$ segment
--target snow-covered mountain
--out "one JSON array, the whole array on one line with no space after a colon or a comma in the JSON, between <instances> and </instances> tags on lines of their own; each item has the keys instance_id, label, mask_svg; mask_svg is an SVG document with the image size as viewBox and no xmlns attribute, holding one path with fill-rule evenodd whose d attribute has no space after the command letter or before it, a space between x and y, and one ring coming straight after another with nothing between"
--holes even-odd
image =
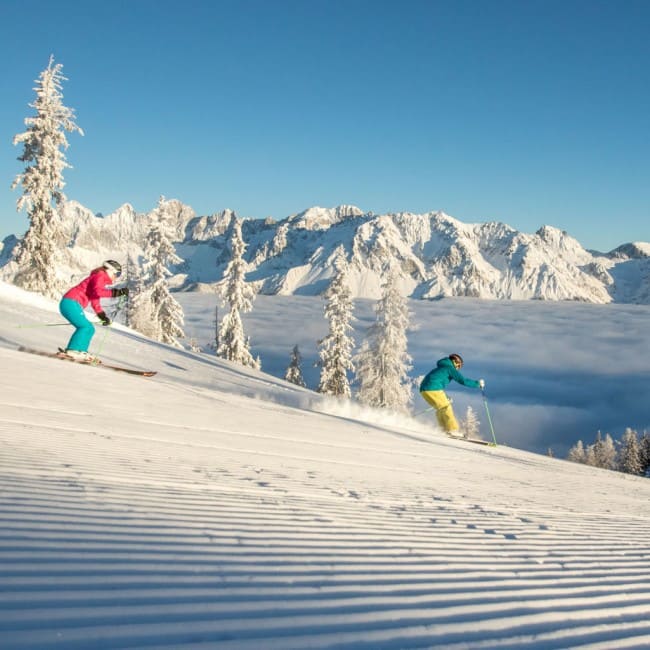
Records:
<instances>
[{"instance_id":1,"label":"snow-covered mountain","mask_svg":"<svg viewBox=\"0 0 650 650\"><path fill-rule=\"evenodd\" d=\"M572 300L596 303L650 303L650 243L628 243L607 254L586 250L574 238L553 226L544 226L533 234L524 234L500 222L466 224L442 212L374 214L366 213L352 205L328 209L314 207L282 220L243 219L242 230L247 245L248 279L256 283L260 294L311 295L321 294L331 278L335 250L343 245L350 261L352 290L354 297L377 298L382 280L382 272L388 262L397 266L401 274L401 286L405 295L423 299L457 296L502 299ZM234 213L228 210L208 216L197 216L191 208L176 200L167 200L158 211L138 214L127 204L108 216L98 216L74 201L64 204L61 215L65 264L62 273L71 276L82 273L106 256L125 260L127 253L140 254L144 236L152 221L159 218L160 209L174 229L177 252L185 262L174 269L173 286L185 290L213 291L229 259L228 232ZM9 254L17 239L8 237L0 253L1 277L10 278Z\"/></svg>"}]
</instances>

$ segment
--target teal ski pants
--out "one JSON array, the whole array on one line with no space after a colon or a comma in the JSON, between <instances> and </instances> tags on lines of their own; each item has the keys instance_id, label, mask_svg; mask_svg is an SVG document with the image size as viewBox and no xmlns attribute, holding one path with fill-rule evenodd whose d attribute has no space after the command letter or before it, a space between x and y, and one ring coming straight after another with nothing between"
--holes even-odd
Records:
<instances>
[{"instance_id":1,"label":"teal ski pants","mask_svg":"<svg viewBox=\"0 0 650 650\"><path fill-rule=\"evenodd\" d=\"M81 351L87 351L95 332L95 326L86 318L83 307L76 301L68 298L64 298L60 301L59 310L62 316L72 324L76 328L70 339L66 349Z\"/></svg>"}]
</instances>

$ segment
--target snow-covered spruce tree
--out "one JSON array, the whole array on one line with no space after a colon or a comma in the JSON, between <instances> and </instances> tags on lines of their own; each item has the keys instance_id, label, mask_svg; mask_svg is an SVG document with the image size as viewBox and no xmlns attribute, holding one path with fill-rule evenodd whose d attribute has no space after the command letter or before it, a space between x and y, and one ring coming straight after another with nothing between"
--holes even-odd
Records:
<instances>
[{"instance_id":1,"label":"snow-covered spruce tree","mask_svg":"<svg viewBox=\"0 0 650 650\"><path fill-rule=\"evenodd\" d=\"M126 325L152 339L159 340L160 334L157 322L152 317L152 304L150 298L150 292L146 285L146 277L144 269L138 265L133 257L129 256L127 260L127 285L129 289L129 294L126 313Z\"/></svg>"},{"instance_id":2,"label":"snow-covered spruce tree","mask_svg":"<svg viewBox=\"0 0 650 650\"><path fill-rule=\"evenodd\" d=\"M189 349L193 352L199 354L197 353L202 353L202 349L199 343L197 338L192 336L189 340Z\"/></svg>"},{"instance_id":3,"label":"snow-covered spruce tree","mask_svg":"<svg viewBox=\"0 0 650 650\"><path fill-rule=\"evenodd\" d=\"M479 439L480 437L480 421L476 412L471 406L467 406L465 416L462 420L461 425L461 430L468 438Z\"/></svg>"},{"instance_id":4,"label":"snow-covered spruce tree","mask_svg":"<svg viewBox=\"0 0 650 650\"><path fill-rule=\"evenodd\" d=\"M574 462L583 464L587 464L587 454L583 444L582 440L578 440L578 442L574 444L574 446L570 448L567 456L567 460Z\"/></svg>"},{"instance_id":5,"label":"snow-covered spruce tree","mask_svg":"<svg viewBox=\"0 0 650 650\"><path fill-rule=\"evenodd\" d=\"M329 324L329 332L319 343L319 360L317 364L321 370L318 392L323 394L350 398L351 392L347 371L355 371L351 356L354 345L353 341L349 334L352 329L353 302L348 284L348 266L342 247L337 250L334 266L335 274L330 284L323 295L326 300L324 311L326 319Z\"/></svg>"},{"instance_id":6,"label":"snow-covered spruce tree","mask_svg":"<svg viewBox=\"0 0 650 650\"><path fill-rule=\"evenodd\" d=\"M130 253L127 257L126 268L126 285L129 290L129 294L125 314L125 323L127 326L140 331L136 324L138 312L138 302L142 293L143 285L139 268L136 261Z\"/></svg>"},{"instance_id":7,"label":"snow-covered spruce tree","mask_svg":"<svg viewBox=\"0 0 650 650\"><path fill-rule=\"evenodd\" d=\"M56 207L65 200L63 170L71 167L66 161L63 151L69 148L65 132L77 132L83 135L82 129L75 124L74 110L63 105L62 84L66 79L62 74L62 64L55 64L52 55L47 67L35 82L36 101L29 106L35 109L36 115L25 119L26 131L14 137L14 145L23 144L23 154L17 159L28 164L25 170L14 179L12 190L21 184L24 192L17 202L17 210L26 209L30 225L15 254L16 271L14 283L27 290L38 292L54 297L60 293L61 287L56 275L59 259L58 248L65 244L57 223Z\"/></svg>"},{"instance_id":8,"label":"snow-covered spruce tree","mask_svg":"<svg viewBox=\"0 0 650 650\"><path fill-rule=\"evenodd\" d=\"M642 470L642 474L646 476L650 476L650 432L645 430L639 441L640 459L641 466Z\"/></svg>"},{"instance_id":9,"label":"snow-covered spruce tree","mask_svg":"<svg viewBox=\"0 0 650 650\"><path fill-rule=\"evenodd\" d=\"M626 428L621 440L621 446L619 450L618 461L618 467L619 471L640 476L643 472L640 449L637 432L630 428Z\"/></svg>"},{"instance_id":10,"label":"snow-covered spruce tree","mask_svg":"<svg viewBox=\"0 0 650 650\"><path fill-rule=\"evenodd\" d=\"M596 467L613 470L616 469L616 449L612 438L610 434L606 434L603 440L600 430L593 446L594 458Z\"/></svg>"},{"instance_id":11,"label":"snow-covered spruce tree","mask_svg":"<svg viewBox=\"0 0 650 650\"><path fill-rule=\"evenodd\" d=\"M148 327L153 331L149 335L164 343L182 347L178 339L185 336L182 328L184 323L184 314L181 306L173 297L169 290L168 279L171 275L168 266L179 263L183 260L177 255L171 240L171 228L165 213L165 200L162 196L153 215L153 223L145 239L144 250L143 285L149 303L147 307L150 317L150 323Z\"/></svg>"},{"instance_id":12,"label":"snow-covered spruce tree","mask_svg":"<svg viewBox=\"0 0 650 650\"><path fill-rule=\"evenodd\" d=\"M241 224L234 214L230 226L231 231L230 240L231 258L224 273L224 278L221 284L221 298L229 308L227 313L223 318L219 326L217 356L247 366L258 369L262 366L259 359L254 359L250 351L250 342L244 331L240 313L251 312L255 293L253 289L245 280L245 268L246 264L243 256L246 248L242 235Z\"/></svg>"},{"instance_id":13,"label":"snow-covered spruce tree","mask_svg":"<svg viewBox=\"0 0 650 650\"><path fill-rule=\"evenodd\" d=\"M408 375L412 360L407 351L407 334L410 318L407 301L400 293L397 284L397 275L390 270L382 287L382 296L375 306L376 321L367 329L366 336L360 351L354 360L359 388L357 395L360 402L373 407L387 408L400 412L407 412L412 396L412 387Z\"/></svg>"},{"instance_id":14,"label":"snow-covered spruce tree","mask_svg":"<svg viewBox=\"0 0 650 650\"><path fill-rule=\"evenodd\" d=\"M291 356L290 363L286 370L284 378L285 380L302 387L306 386L303 376L301 366L302 357L301 356L298 345L295 345L292 351Z\"/></svg>"},{"instance_id":15,"label":"snow-covered spruce tree","mask_svg":"<svg viewBox=\"0 0 650 650\"><path fill-rule=\"evenodd\" d=\"M598 467L598 462L596 457L595 448L595 444L590 444L585 449L585 464L594 467Z\"/></svg>"}]
</instances>

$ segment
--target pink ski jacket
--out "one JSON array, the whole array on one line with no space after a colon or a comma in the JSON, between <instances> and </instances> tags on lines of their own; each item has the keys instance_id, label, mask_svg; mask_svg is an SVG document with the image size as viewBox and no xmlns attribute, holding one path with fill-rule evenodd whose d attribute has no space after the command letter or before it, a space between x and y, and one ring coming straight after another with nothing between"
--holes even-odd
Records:
<instances>
[{"instance_id":1,"label":"pink ski jacket","mask_svg":"<svg viewBox=\"0 0 650 650\"><path fill-rule=\"evenodd\" d=\"M84 309L90 303L95 313L99 314L102 310L100 302L100 298L112 297L112 290L106 287L114 282L104 268L98 268L91 272L90 276L85 279L80 283L66 292L63 298L71 299L77 301Z\"/></svg>"}]
</instances>

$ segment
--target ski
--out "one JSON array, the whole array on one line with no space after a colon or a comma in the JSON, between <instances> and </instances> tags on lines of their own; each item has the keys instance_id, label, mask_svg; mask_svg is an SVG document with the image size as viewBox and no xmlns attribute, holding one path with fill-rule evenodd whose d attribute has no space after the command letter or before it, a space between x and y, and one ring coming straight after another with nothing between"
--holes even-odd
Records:
<instances>
[{"instance_id":1,"label":"ski","mask_svg":"<svg viewBox=\"0 0 650 650\"><path fill-rule=\"evenodd\" d=\"M103 368L138 376L149 377L156 375L156 371L141 370L112 365L99 361L98 363L76 360L68 356L62 352L47 352L22 346L19 347L19 351L46 357L58 359L89 366Z\"/></svg>"},{"instance_id":2,"label":"ski","mask_svg":"<svg viewBox=\"0 0 650 650\"><path fill-rule=\"evenodd\" d=\"M495 443L485 440L473 438L467 438L459 436L453 436L447 435L447 439L448 438L452 440L457 440L465 442L487 446L496 447L497 445Z\"/></svg>"},{"instance_id":3,"label":"ski","mask_svg":"<svg viewBox=\"0 0 650 650\"><path fill-rule=\"evenodd\" d=\"M494 443L489 441L477 439L464 438L463 441L490 447L495 447L498 446Z\"/></svg>"}]
</instances>

